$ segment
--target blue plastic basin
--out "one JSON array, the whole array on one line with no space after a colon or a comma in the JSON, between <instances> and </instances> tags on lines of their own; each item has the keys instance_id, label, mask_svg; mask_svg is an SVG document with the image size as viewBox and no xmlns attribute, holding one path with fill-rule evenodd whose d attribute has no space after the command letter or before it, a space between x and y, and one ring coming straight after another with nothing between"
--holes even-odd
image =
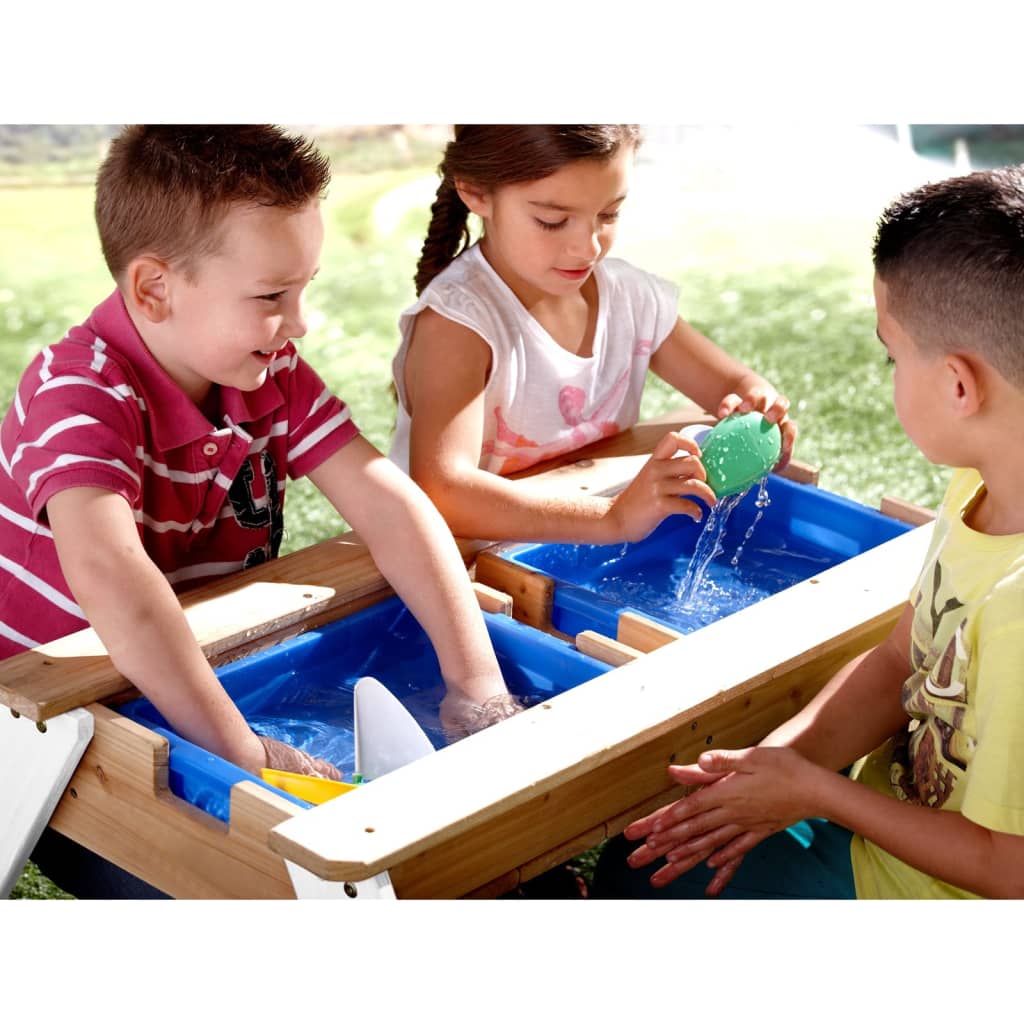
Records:
<instances>
[{"instance_id":1,"label":"blue plastic basin","mask_svg":"<svg viewBox=\"0 0 1024 1024\"><path fill-rule=\"evenodd\" d=\"M427 636L406 607L395 597L216 670L219 678L250 724L259 732L287 742L339 766L348 780L354 770L353 687L366 674L379 680L407 707L438 749L447 744L438 719L438 706L445 692L437 660ZM608 670L609 666L580 653L572 645L501 615L483 613L508 688L530 704L565 691ZM222 820L228 821L230 788L241 780L253 781L306 808L309 803L271 787L261 779L179 737L147 699L137 699L117 709L169 739L169 784L173 793Z\"/></svg>"},{"instance_id":2,"label":"blue plastic basin","mask_svg":"<svg viewBox=\"0 0 1024 1024\"><path fill-rule=\"evenodd\" d=\"M680 515L669 517L643 542L625 545L597 546L562 544L528 544L505 550L502 557L540 571L556 581L551 625L571 637L588 628L615 638L620 612L632 610L685 634L815 575L911 529L909 525L843 497L772 474L766 487L769 503L755 527L758 492L754 486L728 516L721 552L713 561L703 589L696 592L690 605L675 600L704 526ZM736 567L731 564L741 544L742 548Z\"/></svg>"}]
</instances>

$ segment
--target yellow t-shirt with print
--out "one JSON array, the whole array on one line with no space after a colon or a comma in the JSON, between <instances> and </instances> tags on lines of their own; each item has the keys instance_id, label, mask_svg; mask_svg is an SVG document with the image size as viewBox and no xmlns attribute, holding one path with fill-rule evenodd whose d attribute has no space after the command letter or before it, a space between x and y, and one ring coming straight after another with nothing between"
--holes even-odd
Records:
<instances>
[{"instance_id":1,"label":"yellow t-shirt with print","mask_svg":"<svg viewBox=\"0 0 1024 1024\"><path fill-rule=\"evenodd\" d=\"M960 469L953 474L937 518L925 563L914 590L911 662L914 671L903 687L902 702L911 719L907 732L879 748L856 765L851 777L898 799L955 812L990 830L1024 835L1024 534L992 536L972 531L962 519L985 486L976 470ZM850 847L858 898L973 898L973 894L916 870L858 835Z\"/></svg>"}]
</instances>

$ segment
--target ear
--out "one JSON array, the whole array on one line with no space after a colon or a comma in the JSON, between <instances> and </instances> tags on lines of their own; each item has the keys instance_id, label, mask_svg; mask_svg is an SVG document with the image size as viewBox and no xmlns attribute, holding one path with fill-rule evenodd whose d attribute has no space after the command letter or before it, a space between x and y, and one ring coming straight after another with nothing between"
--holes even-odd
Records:
<instances>
[{"instance_id":1,"label":"ear","mask_svg":"<svg viewBox=\"0 0 1024 1024\"><path fill-rule=\"evenodd\" d=\"M123 276L122 292L128 306L153 323L159 323L166 319L170 312L169 266L163 261L153 256L142 256L131 260Z\"/></svg>"},{"instance_id":2,"label":"ear","mask_svg":"<svg viewBox=\"0 0 1024 1024\"><path fill-rule=\"evenodd\" d=\"M491 216L492 205L491 192L479 186L457 178L454 184L459 197L471 212L483 218Z\"/></svg>"},{"instance_id":3,"label":"ear","mask_svg":"<svg viewBox=\"0 0 1024 1024\"><path fill-rule=\"evenodd\" d=\"M984 375L980 366L969 356L955 353L945 356L945 377L947 388L947 401L949 409L955 417L964 417L972 415L980 409L985 400Z\"/></svg>"}]
</instances>

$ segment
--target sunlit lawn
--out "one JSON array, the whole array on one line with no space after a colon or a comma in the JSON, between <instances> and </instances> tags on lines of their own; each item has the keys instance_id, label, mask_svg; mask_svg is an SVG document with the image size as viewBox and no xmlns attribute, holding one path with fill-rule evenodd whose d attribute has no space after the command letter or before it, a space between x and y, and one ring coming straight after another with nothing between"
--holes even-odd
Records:
<instances>
[{"instance_id":1,"label":"sunlit lawn","mask_svg":"<svg viewBox=\"0 0 1024 1024\"><path fill-rule=\"evenodd\" d=\"M797 458L821 467L821 486L875 506L886 493L931 506L940 498L947 471L930 466L905 438L892 412L890 375L874 333L869 247L877 209L790 204L782 210L717 191L688 191L685 175L676 180L641 164L622 222L617 253L680 283L682 314L729 351L767 375L791 398L800 429ZM357 423L376 445L386 451L394 413L388 386L399 311L413 299L412 278L431 195L432 164L409 168L336 177L326 209L327 234L321 272L309 291L310 332L301 349L330 385L350 403ZM6 407L22 367L40 346L59 339L69 325L80 322L111 287L95 239L89 187L0 190L0 402ZM334 512L307 483L290 484L284 552L305 546L344 528ZM642 407L646 416L678 406L680 397L652 378ZM385 231L374 214L376 201L403 185L411 188L412 207L389 206ZM14 896L47 895L45 880L25 875Z\"/></svg>"}]
</instances>

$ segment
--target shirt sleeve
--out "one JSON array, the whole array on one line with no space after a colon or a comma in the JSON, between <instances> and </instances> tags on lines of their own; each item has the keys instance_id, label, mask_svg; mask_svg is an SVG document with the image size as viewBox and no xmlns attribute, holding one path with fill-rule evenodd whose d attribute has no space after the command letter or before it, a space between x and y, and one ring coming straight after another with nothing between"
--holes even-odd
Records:
<instances>
[{"instance_id":1,"label":"shirt sleeve","mask_svg":"<svg viewBox=\"0 0 1024 1024\"><path fill-rule=\"evenodd\" d=\"M137 418L132 404L138 401L131 389L120 386L87 368L71 368L38 384L28 374L23 417L12 441L5 439L4 450L9 453L11 477L22 491L36 520L45 521L45 504L59 491L75 487L95 487L121 494L132 506L138 498L142 482L139 462Z\"/></svg>"},{"instance_id":2,"label":"shirt sleeve","mask_svg":"<svg viewBox=\"0 0 1024 1024\"><path fill-rule=\"evenodd\" d=\"M320 464L359 434L359 430L352 419L349 407L330 391L312 367L296 354L288 377L288 475L293 479L304 476L316 469Z\"/></svg>"}]
</instances>

